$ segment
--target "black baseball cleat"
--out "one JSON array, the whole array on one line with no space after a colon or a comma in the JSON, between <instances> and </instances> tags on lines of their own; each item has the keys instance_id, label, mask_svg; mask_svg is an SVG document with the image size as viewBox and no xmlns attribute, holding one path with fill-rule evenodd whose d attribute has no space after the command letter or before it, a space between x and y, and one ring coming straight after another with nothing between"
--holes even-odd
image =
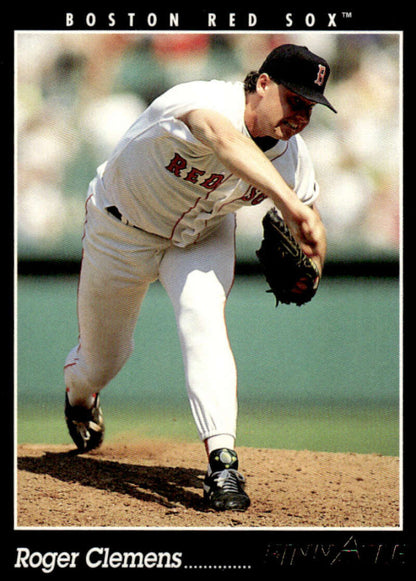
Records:
<instances>
[{"instance_id":1,"label":"black baseball cleat","mask_svg":"<svg viewBox=\"0 0 416 581\"><path fill-rule=\"evenodd\" d=\"M250 506L250 500L247 494L244 490L245 484L245 477L237 471L238 467L238 460L236 452L229 449L224 448L212 451L209 457L209 464L207 474L204 481L204 498L209 507L217 511L233 510L238 511L244 511Z\"/></svg>"},{"instance_id":2,"label":"black baseball cleat","mask_svg":"<svg viewBox=\"0 0 416 581\"><path fill-rule=\"evenodd\" d=\"M68 399L68 395L66 393L65 402L65 417L67 426L70 434L79 452L86 452L99 447L103 442L105 427L98 394L96 394L93 406L89 409L79 406L71 406Z\"/></svg>"}]
</instances>

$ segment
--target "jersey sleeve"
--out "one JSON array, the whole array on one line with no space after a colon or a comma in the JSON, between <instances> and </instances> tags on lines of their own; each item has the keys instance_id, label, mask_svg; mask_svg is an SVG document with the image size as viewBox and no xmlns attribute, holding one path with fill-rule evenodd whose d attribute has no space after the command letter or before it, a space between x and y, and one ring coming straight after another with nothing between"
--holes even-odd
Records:
<instances>
[{"instance_id":1,"label":"jersey sleeve","mask_svg":"<svg viewBox=\"0 0 416 581\"><path fill-rule=\"evenodd\" d=\"M300 200L311 207L319 195L319 185L316 180L313 163L307 147L304 141L300 135L296 136L298 152L298 161L295 174L295 182L294 189Z\"/></svg>"},{"instance_id":2,"label":"jersey sleeve","mask_svg":"<svg viewBox=\"0 0 416 581\"><path fill-rule=\"evenodd\" d=\"M244 103L244 92L240 83L232 83L214 80L212 81L197 81L180 84L172 88L154 101L153 105L155 113L159 118L170 117L179 118L190 111L197 109L211 109L223 114L233 122L237 124L241 123L241 103Z\"/></svg>"},{"instance_id":3,"label":"jersey sleeve","mask_svg":"<svg viewBox=\"0 0 416 581\"><path fill-rule=\"evenodd\" d=\"M189 129L179 118L193 110L200 109L208 109L213 110L227 117L239 131L242 131L244 116L244 92L241 83L231 83L213 80L214 81L195 81L177 85L169 90L153 102L151 106L151 115L164 129L178 138L199 147L203 150L210 150L194 137Z\"/></svg>"}]
</instances>

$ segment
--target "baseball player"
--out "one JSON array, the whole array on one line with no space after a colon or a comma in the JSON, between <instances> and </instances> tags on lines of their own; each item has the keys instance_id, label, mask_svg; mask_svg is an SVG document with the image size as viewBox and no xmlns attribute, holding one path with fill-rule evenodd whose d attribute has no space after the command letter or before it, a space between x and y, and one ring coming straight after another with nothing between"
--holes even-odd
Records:
<instances>
[{"instance_id":1,"label":"baseball player","mask_svg":"<svg viewBox=\"0 0 416 581\"><path fill-rule=\"evenodd\" d=\"M243 205L257 205L267 198L271 199L306 254L314 260L321 275L326 249L325 230L315 205L318 191L310 156L299 134L309 123L313 107L318 103L335 110L323 94L330 70L327 62L304 47L289 44L274 48L258 71L249 74L244 82L206 81L189 82L173 87L155 100L139 117L122 138L107 161L99 167L88 191L78 298L79 342L68 355L64 370L66 390L65 413L68 429L79 451L84 452L100 446L105 430L98 393L118 374L133 350L133 335L142 303L151 282L160 280L173 305L183 357L188 396L200 439L204 442L208 461L203 493L209 507L217 510L246 510L250 503L235 449L237 413L237 375L224 317L225 304L233 283L235 259L235 212Z\"/></svg>"}]
</instances>

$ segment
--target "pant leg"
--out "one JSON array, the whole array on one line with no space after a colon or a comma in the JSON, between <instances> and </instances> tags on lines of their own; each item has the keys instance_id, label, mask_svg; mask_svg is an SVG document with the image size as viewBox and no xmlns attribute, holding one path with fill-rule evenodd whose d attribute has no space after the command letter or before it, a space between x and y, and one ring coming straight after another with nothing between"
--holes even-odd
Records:
<instances>
[{"instance_id":1,"label":"pant leg","mask_svg":"<svg viewBox=\"0 0 416 581\"><path fill-rule=\"evenodd\" d=\"M134 343L134 332L142 303L150 283L157 278L158 266L163 252L154 241L152 237L148 240L147 235L126 226L107 214L104 208L100 208L93 195L88 200L83 246L83 255L79 282L77 307L79 328L79 342L71 351L67 357L64 369L65 384L72 404L82 404L88 401L92 394L98 392L112 380L124 365L133 351Z\"/></svg>"},{"instance_id":2,"label":"pant leg","mask_svg":"<svg viewBox=\"0 0 416 581\"><path fill-rule=\"evenodd\" d=\"M237 375L235 363L228 336L225 318L226 301L234 280L235 250L235 215L228 215L217 231L205 240L186 248L172 248L167 250L160 266L160 279L172 302L175 312L180 342L182 350L189 400L200 438L204 440L214 435L227 434L235 438L237 418Z\"/></svg>"}]
</instances>

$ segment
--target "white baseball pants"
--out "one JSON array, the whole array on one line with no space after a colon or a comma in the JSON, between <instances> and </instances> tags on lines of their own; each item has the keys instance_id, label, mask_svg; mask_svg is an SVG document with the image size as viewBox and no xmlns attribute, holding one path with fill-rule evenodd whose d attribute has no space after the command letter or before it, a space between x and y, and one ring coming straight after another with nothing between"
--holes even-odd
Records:
<instances>
[{"instance_id":1,"label":"white baseball pants","mask_svg":"<svg viewBox=\"0 0 416 581\"><path fill-rule=\"evenodd\" d=\"M105 210L105 202L98 200L91 191L87 199L82 262L78 290L78 304L79 342L68 355L64 369L65 383L71 403L80 405L91 400L91 395L100 391L114 378L126 362L135 347L133 337L142 302L151 283L159 278L173 305L183 357L188 395L192 411L201 441L220 434L235 437L237 416L237 377L235 363L228 339L224 311L227 297L233 284L235 256L235 216L231 214L225 217L218 229L207 238L187 248L174 247L170 241L123 224ZM136 387L140 390L140 376Z\"/></svg>"}]
</instances>

